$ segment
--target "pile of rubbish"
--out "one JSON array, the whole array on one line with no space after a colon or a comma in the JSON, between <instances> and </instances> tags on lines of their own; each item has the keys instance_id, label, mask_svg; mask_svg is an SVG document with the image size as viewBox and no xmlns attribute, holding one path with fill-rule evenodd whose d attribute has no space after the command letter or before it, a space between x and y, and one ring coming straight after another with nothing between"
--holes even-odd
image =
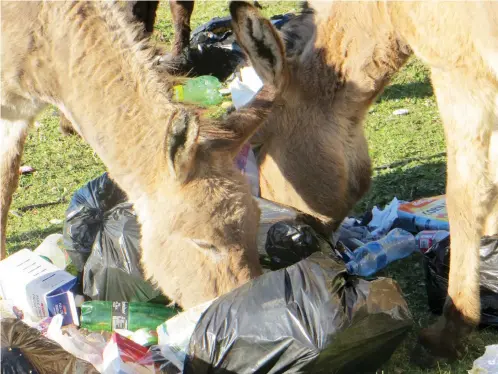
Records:
<instances>
[{"instance_id":1,"label":"pile of rubbish","mask_svg":"<svg viewBox=\"0 0 498 374\"><path fill-rule=\"evenodd\" d=\"M34 252L24 248L0 262L0 307L2 371L16 373L215 373L284 372L375 373L391 356L412 327L413 321L407 304L395 280L375 275L391 263L417 253L423 260L429 308L440 314L447 292L450 237L444 195L408 202L395 199L382 210L375 207L364 219L347 218L332 237L325 239L299 220L300 212L259 197L259 177L257 161L250 144L245 144L234 164L247 178L261 211L257 244L264 275L216 299L187 310L175 307L143 274L140 264L140 226L133 208L126 195L105 172L75 192L66 211L62 234L49 235ZM228 91L235 109L245 105L263 86L253 68L243 66L243 57L231 34L229 18L213 20L192 33L192 44L201 56L208 51L230 50L222 70L230 72L228 88L224 90L212 70L175 88L175 99L209 106L218 105ZM482 324L498 326L498 237L482 238L481 255ZM276 16L272 21L278 28L294 16ZM482 359L473 366L486 366L488 361Z\"/></svg>"},{"instance_id":2,"label":"pile of rubbish","mask_svg":"<svg viewBox=\"0 0 498 374\"><path fill-rule=\"evenodd\" d=\"M279 368L332 368L338 373L374 371L387 360L411 328L412 320L408 307L395 281L384 277L369 281L350 275L340 254L328 240L320 237L309 227L297 222L298 212L256 197L262 211L259 246L262 258L270 258L268 272L253 281L203 305L184 311L168 305L168 300L144 278L140 266L139 225L132 206L117 185L105 173L81 188L74 194L66 212L63 233L51 235L34 251L23 249L0 262L2 346L13 358L4 362L19 372L73 372L77 366L91 365L84 372L117 373L182 373L268 371ZM38 356L52 344L58 345L58 360L41 360ZM295 255L282 266L274 266L278 254L285 246ZM19 352L24 361L15 361L13 352ZM74 275L66 271L68 264L73 267Z\"/></svg>"}]
</instances>

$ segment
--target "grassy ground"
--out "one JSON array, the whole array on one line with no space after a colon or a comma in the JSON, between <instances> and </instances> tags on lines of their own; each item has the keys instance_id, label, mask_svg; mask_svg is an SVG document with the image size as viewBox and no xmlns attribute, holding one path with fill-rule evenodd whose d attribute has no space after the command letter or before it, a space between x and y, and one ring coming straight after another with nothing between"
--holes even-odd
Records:
<instances>
[{"instance_id":1,"label":"grassy ground","mask_svg":"<svg viewBox=\"0 0 498 374\"><path fill-rule=\"evenodd\" d=\"M376 205L383 206L395 197L408 200L445 193L445 147L441 123L429 81L427 69L416 59L412 59L404 69L397 74L392 83L373 107L366 123L366 132L374 167L398 163L390 168L375 170L372 190L355 208L355 213L361 213ZM90 148L77 137L63 137L58 131L58 118L51 107L41 115L39 122L41 126L30 132L22 164L32 166L38 170L33 174L20 177L20 186L15 195L12 210L23 216L10 215L8 229L8 251L12 253L23 248L34 248L49 234L61 231L63 225L50 223L54 219L63 219L67 202L20 213L24 206L55 201L66 195L69 199L74 191L90 180L100 175L106 168ZM428 314L420 255L415 255L411 258L391 265L384 274L395 278L399 283L407 299L414 318L414 331L399 348L384 368L384 373L464 373L472 367L472 361L482 354L484 346L498 341L498 331L486 329L474 334L469 345L469 351L464 360L456 364L442 366L435 370L423 371L409 363L409 351L414 342L415 333L420 326L426 326L432 317ZM228 15L227 1L219 2L197 2L192 24L194 28L215 16ZM168 2L162 2L157 23L156 37L158 41L167 43L172 38ZM297 9L297 2L264 2L264 13L268 16ZM404 108L410 111L406 116L395 116L392 111Z\"/></svg>"}]
</instances>

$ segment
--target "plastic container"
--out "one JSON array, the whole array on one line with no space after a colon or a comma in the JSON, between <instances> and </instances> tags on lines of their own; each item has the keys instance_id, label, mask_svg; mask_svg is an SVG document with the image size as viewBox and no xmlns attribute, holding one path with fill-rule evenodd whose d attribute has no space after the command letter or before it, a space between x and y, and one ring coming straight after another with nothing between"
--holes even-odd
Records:
<instances>
[{"instance_id":1,"label":"plastic container","mask_svg":"<svg viewBox=\"0 0 498 374\"><path fill-rule=\"evenodd\" d=\"M421 252L424 253L436 243L441 241L447 238L451 234L447 231L443 230L424 230L417 234L415 237L416 242Z\"/></svg>"},{"instance_id":2,"label":"plastic container","mask_svg":"<svg viewBox=\"0 0 498 374\"><path fill-rule=\"evenodd\" d=\"M174 96L176 101L183 102L205 106L208 106L220 104L223 100L222 94L220 93L221 85L220 81L215 76L202 76L190 79L183 85L174 86Z\"/></svg>"},{"instance_id":3,"label":"plastic container","mask_svg":"<svg viewBox=\"0 0 498 374\"><path fill-rule=\"evenodd\" d=\"M414 235L402 229L397 228L391 231L384 237L377 241L370 242L354 251L354 258L346 264L347 269L349 273L362 276L369 276L382 269L390 263L408 256L413 252L417 250L417 246Z\"/></svg>"},{"instance_id":4,"label":"plastic container","mask_svg":"<svg viewBox=\"0 0 498 374\"><path fill-rule=\"evenodd\" d=\"M113 331L117 329L125 329L133 332L143 328L154 330L166 320L173 317L178 314L178 310L159 304L136 302L96 301L89 301L82 304L81 309L81 327L93 331Z\"/></svg>"},{"instance_id":5,"label":"plastic container","mask_svg":"<svg viewBox=\"0 0 498 374\"><path fill-rule=\"evenodd\" d=\"M63 236L60 234L52 234L45 238L45 239L33 252L37 254L51 263L63 271L70 263L70 259L65 249L64 249L62 240Z\"/></svg>"}]
</instances>

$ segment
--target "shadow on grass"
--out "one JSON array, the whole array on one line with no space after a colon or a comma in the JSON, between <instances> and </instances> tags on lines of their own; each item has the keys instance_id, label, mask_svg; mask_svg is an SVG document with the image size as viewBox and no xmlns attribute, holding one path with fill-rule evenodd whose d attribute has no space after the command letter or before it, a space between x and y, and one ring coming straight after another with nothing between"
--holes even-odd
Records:
<instances>
[{"instance_id":1,"label":"shadow on grass","mask_svg":"<svg viewBox=\"0 0 498 374\"><path fill-rule=\"evenodd\" d=\"M62 233L62 225L52 225L52 226L42 229L26 231L21 233L17 235L13 235L7 236L7 243L8 253L11 254L16 252L24 248L26 248L34 250L34 242L42 241L43 239L52 234L58 233Z\"/></svg>"},{"instance_id":2,"label":"shadow on grass","mask_svg":"<svg viewBox=\"0 0 498 374\"><path fill-rule=\"evenodd\" d=\"M356 206L353 212L360 214L370 210L376 205L381 209L395 197L401 200L412 201L423 197L427 197L445 194L446 178L446 164L443 157L439 157L439 160L410 167L408 166L395 167L391 169L383 170L374 174L370 190Z\"/></svg>"},{"instance_id":3,"label":"shadow on grass","mask_svg":"<svg viewBox=\"0 0 498 374\"><path fill-rule=\"evenodd\" d=\"M406 84L394 84L387 87L385 89L378 101L380 102L385 101L398 99L413 98L424 98L433 96L433 90L431 85L429 81L424 82L414 82Z\"/></svg>"}]
</instances>

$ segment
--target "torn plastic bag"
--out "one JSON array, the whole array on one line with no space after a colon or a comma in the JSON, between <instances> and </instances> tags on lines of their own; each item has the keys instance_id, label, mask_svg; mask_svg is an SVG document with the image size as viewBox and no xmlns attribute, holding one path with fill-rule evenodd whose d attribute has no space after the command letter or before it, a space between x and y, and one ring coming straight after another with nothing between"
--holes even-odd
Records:
<instances>
[{"instance_id":1,"label":"torn plastic bag","mask_svg":"<svg viewBox=\"0 0 498 374\"><path fill-rule=\"evenodd\" d=\"M75 192L66 211L63 232L63 239L65 248L77 270L82 272L87 259L90 255L93 244L98 233L102 226L103 216L105 212L119 203L126 201L126 194L109 178L108 173L104 173L103 175L89 182L84 186Z\"/></svg>"},{"instance_id":2,"label":"torn plastic bag","mask_svg":"<svg viewBox=\"0 0 498 374\"><path fill-rule=\"evenodd\" d=\"M343 373L373 373L390 357L412 326L411 314L396 282L387 278L380 278L370 282L359 278L349 276L341 260L315 252L310 257L284 269L264 274L258 278L216 299L202 315L191 338L184 373L280 373L284 372Z\"/></svg>"},{"instance_id":3,"label":"torn plastic bag","mask_svg":"<svg viewBox=\"0 0 498 374\"><path fill-rule=\"evenodd\" d=\"M96 235L91 254L84 267L83 278L83 293L94 300L141 302L146 302L161 295L161 292L145 279L141 268L140 257L141 250L139 245L140 239L140 227L131 203L121 203L104 213L100 229Z\"/></svg>"},{"instance_id":4,"label":"torn plastic bag","mask_svg":"<svg viewBox=\"0 0 498 374\"><path fill-rule=\"evenodd\" d=\"M498 236L482 237L480 252L480 285L481 307L481 325L489 325L498 326ZM423 258L426 288L430 310L434 313L441 315L447 295L449 268L449 264L450 236L434 245L425 252Z\"/></svg>"},{"instance_id":5,"label":"torn plastic bag","mask_svg":"<svg viewBox=\"0 0 498 374\"><path fill-rule=\"evenodd\" d=\"M17 373L15 374L31 373L31 371L21 371L32 366L35 370L33 374L37 373L44 374L62 373L81 374L93 374L99 372L89 363L77 358L63 349L60 345L41 335L39 331L30 327L22 321L10 318L0 320L1 347L2 349L2 373ZM12 352L23 354L16 358L11 356ZM9 353L4 357L4 352ZM9 348L13 350L9 352ZM9 359L14 358L14 361Z\"/></svg>"}]
</instances>

